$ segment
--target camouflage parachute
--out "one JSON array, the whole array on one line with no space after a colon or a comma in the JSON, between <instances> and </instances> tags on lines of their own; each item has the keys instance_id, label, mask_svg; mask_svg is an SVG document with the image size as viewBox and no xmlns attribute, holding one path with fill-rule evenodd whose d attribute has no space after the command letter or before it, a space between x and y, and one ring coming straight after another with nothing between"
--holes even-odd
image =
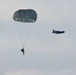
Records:
<instances>
[{"instance_id":1,"label":"camouflage parachute","mask_svg":"<svg viewBox=\"0 0 76 75\"><path fill-rule=\"evenodd\" d=\"M35 11L32 9L21 9L17 11L16 11L13 16L13 19L16 21L29 23L35 22L37 19L37 15L36 11Z\"/></svg>"}]
</instances>

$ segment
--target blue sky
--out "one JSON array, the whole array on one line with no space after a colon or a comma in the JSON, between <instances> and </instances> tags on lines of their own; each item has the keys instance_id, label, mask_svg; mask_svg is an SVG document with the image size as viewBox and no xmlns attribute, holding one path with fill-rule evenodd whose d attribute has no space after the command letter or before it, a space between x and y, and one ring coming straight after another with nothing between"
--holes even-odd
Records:
<instances>
[{"instance_id":1,"label":"blue sky","mask_svg":"<svg viewBox=\"0 0 76 75\"><path fill-rule=\"evenodd\" d=\"M74 0L52 0L54 1L50 0L17 0L19 1L14 0L10 0L4 1L6 0L1 0L0 3L0 75L38 75L76 75L76 37L76 16L76 1ZM17 22L13 20L13 15L16 10L20 10L18 9L34 9L37 13L38 17L36 22L31 24ZM63 30L65 31L65 34L58 35L52 34L52 29ZM20 50L22 48L22 44L25 44L25 55L23 56ZM29 39L28 37L29 31L30 32ZM18 30L17 32L16 28L17 26Z\"/></svg>"}]
</instances>

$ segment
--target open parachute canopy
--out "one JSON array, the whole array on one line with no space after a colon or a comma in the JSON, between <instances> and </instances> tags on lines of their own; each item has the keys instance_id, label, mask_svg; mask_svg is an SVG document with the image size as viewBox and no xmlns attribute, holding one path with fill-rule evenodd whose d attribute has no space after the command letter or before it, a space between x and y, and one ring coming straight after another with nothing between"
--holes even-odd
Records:
<instances>
[{"instance_id":1,"label":"open parachute canopy","mask_svg":"<svg viewBox=\"0 0 76 75\"><path fill-rule=\"evenodd\" d=\"M16 11L13 16L13 19L16 21L29 23L35 22L37 19L37 15L36 11L35 11L32 9L21 9L17 11Z\"/></svg>"}]
</instances>

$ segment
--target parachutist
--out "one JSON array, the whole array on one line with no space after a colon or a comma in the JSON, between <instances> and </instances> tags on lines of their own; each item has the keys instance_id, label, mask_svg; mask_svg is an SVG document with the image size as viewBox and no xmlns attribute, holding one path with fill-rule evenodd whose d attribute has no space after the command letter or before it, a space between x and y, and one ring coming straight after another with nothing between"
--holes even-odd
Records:
<instances>
[{"instance_id":1,"label":"parachutist","mask_svg":"<svg viewBox=\"0 0 76 75\"><path fill-rule=\"evenodd\" d=\"M37 18L37 14L35 10L31 9L19 9L21 10L17 10L13 15L13 20L19 22L28 23L32 23L36 22ZM24 45L21 50L23 52L23 56L25 54L24 47ZM22 38L24 37L19 37L21 42L22 43L23 43L21 38ZM29 35L26 37L29 37L30 33ZM24 26L21 27L23 28ZM27 25L26 26L27 28ZM25 29L26 28L24 28L24 29ZM18 30L17 29L17 31L18 31Z\"/></svg>"},{"instance_id":2,"label":"parachutist","mask_svg":"<svg viewBox=\"0 0 76 75\"><path fill-rule=\"evenodd\" d=\"M23 56L25 53L24 48L21 49L21 51L23 52Z\"/></svg>"}]
</instances>

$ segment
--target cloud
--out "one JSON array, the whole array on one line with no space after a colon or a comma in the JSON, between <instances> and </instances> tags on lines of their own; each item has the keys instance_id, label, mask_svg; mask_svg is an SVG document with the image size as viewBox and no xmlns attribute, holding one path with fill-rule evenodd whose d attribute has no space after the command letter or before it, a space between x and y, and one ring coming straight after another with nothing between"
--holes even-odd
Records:
<instances>
[{"instance_id":1,"label":"cloud","mask_svg":"<svg viewBox=\"0 0 76 75\"><path fill-rule=\"evenodd\" d=\"M10 51L15 51L13 49L17 48L15 47L20 47L20 43L18 38L13 37L13 40L10 36L10 38L5 37L7 38L0 38L0 53L2 53L6 54Z\"/></svg>"},{"instance_id":2,"label":"cloud","mask_svg":"<svg viewBox=\"0 0 76 75\"><path fill-rule=\"evenodd\" d=\"M76 75L76 71L74 70L66 70L54 71L52 71L48 72L50 71L43 72L45 71L33 70L21 70L23 71L11 72L13 71L8 72L5 74L3 75Z\"/></svg>"},{"instance_id":3,"label":"cloud","mask_svg":"<svg viewBox=\"0 0 76 75\"><path fill-rule=\"evenodd\" d=\"M54 1L48 0L40 0L42 1L36 0L18 0L20 1L14 0L10 0L4 1L6 0L2 0L0 3L0 62L2 67L0 67L2 73L7 72L3 75L76 75L76 70L59 70L65 68L75 68L76 56L76 49L75 44L76 46L76 40L75 42L76 37L75 33L76 29L74 28L76 28L75 23L76 25L76 9L75 11L76 5L76 1L74 0L63 0L65 1L57 0L52 0ZM16 33L16 31L13 26L18 24L19 25L23 24L21 23L17 23L13 21L13 15L16 10L21 9L30 9L28 8L33 9L37 12L38 16L36 23L34 23L35 27L29 38L25 47L26 55L24 56L22 56L22 53L19 53L22 46L20 39ZM62 35L54 35L52 34L52 30L53 28L63 30L61 29L65 30L66 33ZM26 43L25 35L26 28L23 35L23 32L22 34L23 36L21 37L24 37L24 43ZM52 68L56 71L51 71L52 69ZM39 70L32 70L32 69L39 69ZM45 70L45 71L39 71L41 70L40 69ZM46 70L48 70L51 69L50 71L46 71ZM20 30L22 31L21 27ZM29 70L28 69L32 68ZM22 69L24 70L21 70Z\"/></svg>"},{"instance_id":4,"label":"cloud","mask_svg":"<svg viewBox=\"0 0 76 75\"><path fill-rule=\"evenodd\" d=\"M36 10L38 15L38 21L47 22L58 22L59 20L59 22L65 18L70 17L68 16L73 16L74 15L75 17L75 13L76 11L72 9L75 8L75 7L71 5L71 1L69 4L68 1L69 0L65 1L59 1L61 0L57 1L56 0L52 1L48 1L50 0L44 1L43 0L39 2L38 0L34 0L32 1L28 0L24 0L14 1L16 0L13 1L9 0L5 2L4 0L3 0L1 4L0 2L0 10L1 8L0 16L1 16L0 20L7 21L8 20L12 20L13 13L17 10L20 9L30 9L28 8ZM75 3L74 1L73 3Z\"/></svg>"},{"instance_id":5,"label":"cloud","mask_svg":"<svg viewBox=\"0 0 76 75\"><path fill-rule=\"evenodd\" d=\"M39 39L37 36L35 39L31 40L29 38L28 43L26 51L28 49L29 54L30 52L35 53L39 54L37 53L42 54L53 54L51 55L60 54L70 54L74 51L72 50L74 46L75 49L75 46L73 42L75 41L72 39L70 39L66 37L62 36L62 38L60 35L56 36L58 35L55 36L54 34L51 38L45 37L43 39ZM59 38L59 36L60 36L60 37ZM46 40L47 39L49 40Z\"/></svg>"}]
</instances>

